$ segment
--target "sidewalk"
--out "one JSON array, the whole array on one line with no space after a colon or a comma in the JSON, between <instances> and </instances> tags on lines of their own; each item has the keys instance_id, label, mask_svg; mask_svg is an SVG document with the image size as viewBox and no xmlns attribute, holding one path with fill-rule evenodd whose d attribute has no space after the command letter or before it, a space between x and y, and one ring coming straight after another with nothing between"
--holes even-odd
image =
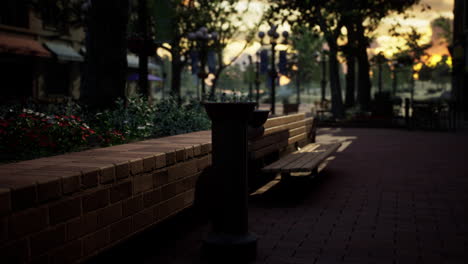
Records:
<instances>
[{"instance_id":1,"label":"sidewalk","mask_svg":"<svg viewBox=\"0 0 468 264\"><path fill-rule=\"evenodd\" d=\"M278 184L262 193L251 196L250 209L250 229L259 236L257 263L286 263L291 264L328 263L468 263L468 134L458 134L376 129L321 129L317 138L317 142L346 141L334 159L330 161L319 178L311 181L299 177L289 186ZM140 239L141 245L135 246L139 253L128 251L133 263L201 263L199 254L202 239L210 227L206 224L188 225L185 219L178 227L165 228L167 237L161 240L153 234L154 240Z\"/></svg>"}]
</instances>

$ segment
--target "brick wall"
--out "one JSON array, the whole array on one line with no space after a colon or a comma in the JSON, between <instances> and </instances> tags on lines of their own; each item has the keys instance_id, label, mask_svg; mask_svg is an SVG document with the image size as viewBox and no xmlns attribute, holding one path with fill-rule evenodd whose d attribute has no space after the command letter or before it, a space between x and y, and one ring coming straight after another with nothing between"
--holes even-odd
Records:
<instances>
[{"instance_id":1,"label":"brick wall","mask_svg":"<svg viewBox=\"0 0 468 264\"><path fill-rule=\"evenodd\" d=\"M211 165L211 131L198 132L73 153L10 164L0 165L0 263L74 263L82 261L173 215L194 203L196 186L203 185L197 192L209 192L209 183L200 184L197 180L204 170ZM293 150L296 144L301 146L310 142L313 129L313 122L302 114L286 116L267 120L265 135L248 144L252 163L264 164L263 157L273 153L281 153Z\"/></svg>"},{"instance_id":2,"label":"brick wall","mask_svg":"<svg viewBox=\"0 0 468 264\"><path fill-rule=\"evenodd\" d=\"M211 143L209 131L205 131L123 145L68 154L0 166L0 263L72 263L86 259L111 246L159 222L193 204L197 178L211 163Z\"/></svg>"}]
</instances>

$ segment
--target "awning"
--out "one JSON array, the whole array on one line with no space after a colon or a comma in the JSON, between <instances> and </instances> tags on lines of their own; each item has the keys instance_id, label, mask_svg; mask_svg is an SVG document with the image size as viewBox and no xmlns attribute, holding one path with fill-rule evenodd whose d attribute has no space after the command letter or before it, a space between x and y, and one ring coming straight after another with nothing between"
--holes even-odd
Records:
<instances>
[{"instance_id":1,"label":"awning","mask_svg":"<svg viewBox=\"0 0 468 264\"><path fill-rule=\"evenodd\" d=\"M12 53L21 55L25 55L41 57L50 57L53 55L48 51L36 40L19 36L8 35L0 34L0 53Z\"/></svg>"},{"instance_id":2,"label":"awning","mask_svg":"<svg viewBox=\"0 0 468 264\"><path fill-rule=\"evenodd\" d=\"M139 67L139 57L133 54L127 54L127 59L128 67L131 68L138 69ZM159 68L158 65L155 64L151 62L148 62L148 69L152 70L156 70Z\"/></svg>"},{"instance_id":3,"label":"awning","mask_svg":"<svg viewBox=\"0 0 468 264\"><path fill-rule=\"evenodd\" d=\"M73 61L80 62L84 61L84 58L76 51L70 46L68 45L56 42L45 42L45 46L53 53L56 55L59 60L64 61Z\"/></svg>"}]
</instances>

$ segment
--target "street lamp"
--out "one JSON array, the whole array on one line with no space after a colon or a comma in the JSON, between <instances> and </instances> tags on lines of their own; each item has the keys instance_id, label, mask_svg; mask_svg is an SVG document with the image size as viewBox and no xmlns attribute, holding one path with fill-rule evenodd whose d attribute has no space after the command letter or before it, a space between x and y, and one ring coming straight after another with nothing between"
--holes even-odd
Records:
<instances>
[{"instance_id":1,"label":"street lamp","mask_svg":"<svg viewBox=\"0 0 468 264\"><path fill-rule=\"evenodd\" d=\"M396 96L398 82L398 78L397 73L398 68L401 68L403 65L398 62L397 60L393 60L391 63L392 69L392 92L393 96Z\"/></svg>"},{"instance_id":2,"label":"street lamp","mask_svg":"<svg viewBox=\"0 0 468 264\"><path fill-rule=\"evenodd\" d=\"M326 98L326 87L327 83L326 72L326 65L325 50L320 51L322 52L317 51L315 54L315 56L318 60L318 61L321 65L321 89L321 101L322 103L325 102Z\"/></svg>"},{"instance_id":3,"label":"street lamp","mask_svg":"<svg viewBox=\"0 0 468 264\"><path fill-rule=\"evenodd\" d=\"M259 107L260 101L260 63L260 53L258 52L256 53L255 70L255 81L256 95L256 99L257 107Z\"/></svg>"},{"instance_id":4,"label":"street lamp","mask_svg":"<svg viewBox=\"0 0 468 264\"><path fill-rule=\"evenodd\" d=\"M207 55L208 44L211 40L216 41L218 38L218 33L215 31L209 33L207 27L200 27L197 31L188 33L188 39L195 42L199 52L200 56L200 64L201 66L199 70L198 77L201 81L202 93L202 99L203 101L206 93L205 86L205 79L209 76L205 69L206 65Z\"/></svg>"},{"instance_id":5,"label":"street lamp","mask_svg":"<svg viewBox=\"0 0 468 264\"><path fill-rule=\"evenodd\" d=\"M280 37L280 35L277 31L278 26L272 24L267 32L269 39L269 43L271 46L271 66L270 70L271 84L271 114L275 116L275 97L276 81L277 75L275 59L275 50L277 42ZM286 30L282 32L283 40L283 44L287 44L289 34ZM261 31L258 34L262 45L264 44L265 32Z\"/></svg>"},{"instance_id":6,"label":"street lamp","mask_svg":"<svg viewBox=\"0 0 468 264\"><path fill-rule=\"evenodd\" d=\"M250 69L253 69L254 75L253 84L255 84L256 99L255 100L257 104L257 108L259 106L260 90L260 82L261 84L260 77L260 54L258 51L255 58L251 55L248 56L249 63L250 65ZM252 82L249 78L249 100L252 100L253 96Z\"/></svg>"}]
</instances>

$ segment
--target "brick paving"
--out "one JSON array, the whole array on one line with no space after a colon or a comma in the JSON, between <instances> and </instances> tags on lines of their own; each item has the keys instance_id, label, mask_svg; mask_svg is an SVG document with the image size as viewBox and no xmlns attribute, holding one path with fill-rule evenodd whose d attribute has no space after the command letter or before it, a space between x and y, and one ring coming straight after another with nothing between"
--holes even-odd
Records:
<instances>
[{"instance_id":1,"label":"brick paving","mask_svg":"<svg viewBox=\"0 0 468 264\"><path fill-rule=\"evenodd\" d=\"M468 134L458 134L377 129L320 129L317 142L346 141L335 157L329 162L318 178L313 180L303 177L296 177L287 184L279 183L262 193L251 196L250 209L250 229L259 236L257 263L277 264L346 263L468 263ZM210 228L203 220L193 225L189 215L186 219L171 227L164 227L149 237L142 238L138 241L131 242L136 249L128 249L127 255L131 256L131 263L200 263L200 249L202 238ZM109 253L124 263L126 259L114 251Z\"/></svg>"}]
</instances>

